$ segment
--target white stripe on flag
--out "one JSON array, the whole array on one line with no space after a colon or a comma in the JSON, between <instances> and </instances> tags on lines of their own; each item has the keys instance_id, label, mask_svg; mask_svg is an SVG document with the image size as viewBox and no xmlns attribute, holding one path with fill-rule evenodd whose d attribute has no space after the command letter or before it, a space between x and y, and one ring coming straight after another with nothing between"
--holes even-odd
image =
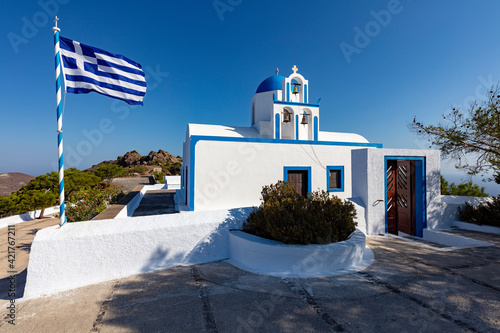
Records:
<instances>
[{"instance_id":1,"label":"white stripe on flag","mask_svg":"<svg viewBox=\"0 0 500 333\"><path fill-rule=\"evenodd\" d=\"M128 100L137 101L141 101L143 98L143 96L140 96L126 93L117 91L115 90L102 87L87 82L71 81L67 81L67 85L68 87L77 88L82 88L94 90L104 94L119 98L124 98Z\"/></svg>"},{"instance_id":2,"label":"white stripe on flag","mask_svg":"<svg viewBox=\"0 0 500 333\"><path fill-rule=\"evenodd\" d=\"M142 92L146 92L146 87L127 82L118 80L111 78L100 76L94 74L86 71L84 75L80 69L74 69L66 68L64 69L65 75L82 75L86 77L88 77L100 82L111 84L124 87L130 89L136 90Z\"/></svg>"},{"instance_id":3,"label":"white stripe on flag","mask_svg":"<svg viewBox=\"0 0 500 333\"><path fill-rule=\"evenodd\" d=\"M62 46L60 50L63 60L63 75L65 79L65 87L72 88L69 92L78 93L86 93L92 90L105 95L123 100L130 104L141 104L146 92L146 82L144 73L139 64L123 56L110 53L101 49L96 48L65 38L61 37ZM90 72L89 64L93 68ZM85 82L91 80L95 82Z\"/></svg>"}]
</instances>

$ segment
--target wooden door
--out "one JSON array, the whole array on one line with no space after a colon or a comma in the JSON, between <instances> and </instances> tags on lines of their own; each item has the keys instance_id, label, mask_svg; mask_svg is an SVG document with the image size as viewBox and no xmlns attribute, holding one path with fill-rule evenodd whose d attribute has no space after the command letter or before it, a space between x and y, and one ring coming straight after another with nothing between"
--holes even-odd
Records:
<instances>
[{"instance_id":1,"label":"wooden door","mask_svg":"<svg viewBox=\"0 0 500 333\"><path fill-rule=\"evenodd\" d=\"M387 164L386 178L387 180L387 204L386 206L387 210L387 214L388 232L396 235L398 234L397 221L396 191L397 183L396 177L397 161L388 161Z\"/></svg>"},{"instance_id":2,"label":"wooden door","mask_svg":"<svg viewBox=\"0 0 500 333\"><path fill-rule=\"evenodd\" d=\"M287 176L289 184L296 189L297 192L303 196L307 196L308 182L308 175L306 170L289 170Z\"/></svg>"},{"instance_id":3,"label":"wooden door","mask_svg":"<svg viewBox=\"0 0 500 333\"><path fill-rule=\"evenodd\" d=\"M407 160L391 160L387 162L386 178L387 182L387 187L386 191L387 195L387 232L396 235L401 232L411 235L415 235L416 230L415 189L415 162Z\"/></svg>"},{"instance_id":4,"label":"wooden door","mask_svg":"<svg viewBox=\"0 0 500 333\"><path fill-rule=\"evenodd\" d=\"M411 168L410 161L397 161L397 187L396 191L397 205L397 223L398 231L411 235L412 233L412 197L411 174Z\"/></svg>"}]
</instances>

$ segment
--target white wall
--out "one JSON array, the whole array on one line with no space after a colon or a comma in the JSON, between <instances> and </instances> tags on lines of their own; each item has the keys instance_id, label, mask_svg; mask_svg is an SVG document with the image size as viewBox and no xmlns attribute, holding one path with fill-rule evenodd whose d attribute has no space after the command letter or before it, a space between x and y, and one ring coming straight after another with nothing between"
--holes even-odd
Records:
<instances>
[{"instance_id":1,"label":"white wall","mask_svg":"<svg viewBox=\"0 0 500 333\"><path fill-rule=\"evenodd\" d=\"M367 224L367 234L381 234L385 233L385 176L386 178L384 156L399 156L403 159L406 157L425 157L426 181L426 192L427 227L431 229L439 228L443 224L441 219L439 210L441 202L440 187L440 153L436 150L385 149L360 149L353 152L353 165L352 165L354 177L353 186L353 197L359 197L361 201L365 204L366 210L365 216Z\"/></svg>"},{"instance_id":2,"label":"white wall","mask_svg":"<svg viewBox=\"0 0 500 333\"><path fill-rule=\"evenodd\" d=\"M42 229L35 236L31 249L24 298L30 298L141 273L182 265L221 260L229 257L228 242L228 229L233 228L240 228L251 209L250 208L205 212L190 212L142 217L70 223L61 228L57 226Z\"/></svg>"},{"instance_id":3,"label":"white wall","mask_svg":"<svg viewBox=\"0 0 500 333\"><path fill-rule=\"evenodd\" d=\"M255 111L254 122L256 123L260 121L271 121L273 106L273 94L276 94L278 99L281 92L277 90L275 91L271 91L263 92L255 94L251 101L254 105Z\"/></svg>"},{"instance_id":4,"label":"white wall","mask_svg":"<svg viewBox=\"0 0 500 333\"><path fill-rule=\"evenodd\" d=\"M459 220L458 208L464 206L466 202L472 205L477 205L486 203L492 200L490 199L492 198L464 196L460 196L443 195L441 198L441 204L435 208L437 215L439 213L441 222L438 228L443 229L451 227L455 221Z\"/></svg>"},{"instance_id":5,"label":"white wall","mask_svg":"<svg viewBox=\"0 0 500 333\"><path fill-rule=\"evenodd\" d=\"M201 141L196 144L195 195L195 210L206 210L259 205L262 187L284 179L284 166L310 166L312 172L311 177L312 183L311 190L326 189L327 183L327 175L326 166L344 166L345 180L344 192L333 192L341 198L346 199L352 197L351 180L351 150L356 147L299 144L283 144L252 142L235 142Z\"/></svg>"},{"instance_id":6,"label":"white wall","mask_svg":"<svg viewBox=\"0 0 500 333\"><path fill-rule=\"evenodd\" d=\"M27 221L33 220L40 217L41 210L37 210L3 218L0 219L0 228L2 228L19 223ZM45 208L44 214L45 216L50 214L59 213L59 206L55 206L51 207Z\"/></svg>"}]
</instances>

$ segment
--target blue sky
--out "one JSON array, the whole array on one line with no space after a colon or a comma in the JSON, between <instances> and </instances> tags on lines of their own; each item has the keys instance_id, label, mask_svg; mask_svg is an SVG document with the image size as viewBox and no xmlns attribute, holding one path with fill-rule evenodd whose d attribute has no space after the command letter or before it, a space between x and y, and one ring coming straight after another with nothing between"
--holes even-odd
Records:
<instances>
[{"instance_id":1,"label":"blue sky","mask_svg":"<svg viewBox=\"0 0 500 333\"><path fill-rule=\"evenodd\" d=\"M486 90L500 79L500 26L498 22L500 2L492 0L391 1L297 1L232 0L202 1L108 1L42 0L2 2L0 13L2 36L0 58L2 77L0 84L2 95L0 138L2 142L0 172L22 172L34 175L56 170L57 155L53 36L53 16L58 16L62 36L115 53L122 54L140 63L147 74L148 88L143 107L130 107L125 103L94 93L83 95L68 94L65 102L64 131L66 167L87 168L103 160L109 160L134 149L143 154L160 148L181 156L187 122L244 126L250 126L250 101L259 83L279 68L282 75L288 76L294 64L309 81L309 96L313 102L321 97L320 130L357 133L387 148L428 148L427 142L418 140L406 127L414 116L425 123L437 123L452 106L467 106L472 100L484 97ZM460 181L462 175L444 160L441 172L452 181ZM496 184L483 184L491 194L499 193Z\"/></svg>"}]
</instances>

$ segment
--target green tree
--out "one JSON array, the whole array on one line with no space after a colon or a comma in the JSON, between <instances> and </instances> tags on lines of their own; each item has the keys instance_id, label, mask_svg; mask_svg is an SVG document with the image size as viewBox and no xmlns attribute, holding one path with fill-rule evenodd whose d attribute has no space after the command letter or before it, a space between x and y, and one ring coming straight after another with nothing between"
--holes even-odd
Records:
<instances>
[{"instance_id":1,"label":"green tree","mask_svg":"<svg viewBox=\"0 0 500 333\"><path fill-rule=\"evenodd\" d=\"M57 172L51 172L34 178L27 184L23 186L19 190L4 198L0 202L0 215L5 216L13 215L23 213L29 211L41 209L40 219L44 214L44 208L58 204L59 194L59 177ZM75 193L79 191L95 187L100 183L100 178L92 174L83 172L75 168L71 168L64 171L65 181L65 198L67 202L72 201Z\"/></svg>"},{"instance_id":2,"label":"green tree","mask_svg":"<svg viewBox=\"0 0 500 333\"><path fill-rule=\"evenodd\" d=\"M104 165L97 168L96 169L94 173L96 175L104 180L106 180L108 184L110 184L113 178L114 178L121 174L123 170L123 167L114 164L110 164L108 165Z\"/></svg>"},{"instance_id":3,"label":"green tree","mask_svg":"<svg viewBox=\"0 0 500 333\"><path fill-rule=\"evenodd\" d=\"M462 112L459 108L453 108L451 113L442 116L446 122L435 125L426 125L414 119L409 126L410 130L420 136L429 138L434 146L439 147L444 158L451 158L457 161L456 167L465 170L469 175L484 174L491 171L495 175L493 179L500 184L500 93L498 84L490 90L485 101L477 101L470 106L466 112ZM467 156L472 157L473 163L468 163Z\"/></svg>"},{"instance_id":4,"label":"green tree","mask_svg":"<svg viewBox=\"0 0 500 333\"><path fill-rule=\"evenodd\" d=\"M170 171L171 175L178 175L180 174L181 164L182 166L181 162L177 162L170 166Z\"/></svg>"},{"instance_id":5,"label":"green tree","mask_svg":"<svg viewBox=\"0 0 500 333\"><path fill-rule=\"evenodd\" d=\"M490 196L484 192L485 188L472 183L472 181L468 181L468 182L457 185L453 183L448 183L442 175L441 178L441 194L444 195L468 196L485 197Z\"/></svg>"}]
</instances>

